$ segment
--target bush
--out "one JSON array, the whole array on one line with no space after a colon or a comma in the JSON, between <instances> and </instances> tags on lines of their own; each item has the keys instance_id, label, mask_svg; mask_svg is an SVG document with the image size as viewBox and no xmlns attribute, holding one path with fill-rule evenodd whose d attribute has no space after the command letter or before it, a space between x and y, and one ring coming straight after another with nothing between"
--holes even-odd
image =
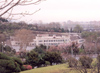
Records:
<instances>
[{"instance_id":1,"label":"bush","mask_svg":"<svg viewBox=\"0 0 100 73\"><path fill-rule=\"evenodd\" d=\"M80 61L83 67L87 68L91 68L91 64L93 60L91 60L93 59L87 56L83 56L81 57L80 57L79 61Z\"/></svg>"},{"instance_id":2,"label":"bush","mask_svg":"<svg viewBox=\"0 0 100 73\"><path fill-rule=\"evenodd\" d=\"M68 63L69 67L73 67L77 66L78 62L75 58L72 57L68 59Z\"/></svg>"},{"instance_id":3,"label":"bush","mask_svg":"<svg viewBox=\"0 0 100 73\"><path fill-rule=\"evenodd\" d=\"M49 61L45 61L45 64L46 66L51 64L50 63Z\"/></svg>"},{"instance_id":4,"label":"bush","mask_svg":"<svg viewBox=\"0 0 100 73\"><path fill-rule=\"evenodd\" d=\"M24 66L26 70L28 70L32 69L32 66L30 65L22 65Z\"/></svg>"},{"instance_id":5,"label":"bush","mask_svg":"<svg viewBox=\"0 0 100 73\"><path fill-rule=\"evenodd\" d=\"M19 68L21 68L21 72L22 71L26 70L24 66L23 65Z\"/></svg>"}]
</instances>

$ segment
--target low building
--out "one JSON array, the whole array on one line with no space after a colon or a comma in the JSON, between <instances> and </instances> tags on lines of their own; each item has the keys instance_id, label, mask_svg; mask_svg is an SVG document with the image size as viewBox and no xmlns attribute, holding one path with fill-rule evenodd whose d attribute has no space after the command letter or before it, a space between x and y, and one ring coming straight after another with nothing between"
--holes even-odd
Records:
<instances>
[{"instance_id":1,"label":"low building","mask_svg":"<svg viewBox=\"0 0 100 73\"><path fill-rule=\"evenodd\" d=\"M67 36L59 36L46 34L38 34L36 37L36 39L34 39L35 45L38 46L42 44L46 46L50 46L55 45L56 46L63 43L68 43L72 40L70 40L70 36L69 35Z\"/></svg>"}]
</instances>

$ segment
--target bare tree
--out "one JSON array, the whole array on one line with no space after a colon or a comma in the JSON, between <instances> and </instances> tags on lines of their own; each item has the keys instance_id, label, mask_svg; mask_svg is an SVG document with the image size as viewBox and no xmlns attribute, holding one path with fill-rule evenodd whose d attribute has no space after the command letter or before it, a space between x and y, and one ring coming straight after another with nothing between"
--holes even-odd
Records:
<instances>
[{"instance_id":1,"label":"bare tree","mask_svg":"<svg viewBox=\"0 0 100 73\"><path fill-rule=\"evenodd\" d=\"M39 3L44 0L0 0L0 17L3 17L3 15L8 14L8 18L9 17L13 15L29 15L30 13L26 12L25 13L19 12L21 13L13 13L13 8L17 6L23 6L34 5ZM33 13L32 13L30 14L33 14L37 12L38 10ZM40 10L40 9L39 8L39 10Z\"/></svg>"},{"instance_id":2,"label":"bare tree","mask_svg":"<svg viewBox=\"0 0 100 73\"><path fill-rule=\"evenodd\" d=\"M18 29L15 33L15 37L16 39L14 40L18 41L18 42L20 46L20 51L26 51L26 49L30 42L32 42L33 38L34 38L33 34L31 30L23 29L19 30Z\"/></svg>"}]
</instances>

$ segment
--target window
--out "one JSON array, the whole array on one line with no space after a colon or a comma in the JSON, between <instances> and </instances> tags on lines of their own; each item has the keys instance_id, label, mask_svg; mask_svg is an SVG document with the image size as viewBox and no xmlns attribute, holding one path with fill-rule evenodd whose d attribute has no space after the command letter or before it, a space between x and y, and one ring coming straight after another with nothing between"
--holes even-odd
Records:
<instances>
[{"instance_id":1,"label":"window","mask_svg":"<svg viewBox=\"0 0 100 73\"><path fill-rule=\"evenodd\" d=\"M42 42L42 40L39 40L39 42Z\"/></svg>"}]
</instances>

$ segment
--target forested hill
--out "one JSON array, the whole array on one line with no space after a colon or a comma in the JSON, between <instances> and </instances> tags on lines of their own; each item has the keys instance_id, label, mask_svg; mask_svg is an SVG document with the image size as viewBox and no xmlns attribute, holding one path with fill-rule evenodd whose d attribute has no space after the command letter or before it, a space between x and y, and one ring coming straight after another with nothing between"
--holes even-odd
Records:
<instances>
[{"instance_id":1,"label":"forested hill","mask_svg":"<svg viewBox=\"0 0 100 73\"><path fill-rule=\"evenodd\" d=\"M6 19L2 18L0 18L0 32L5 33L3 32L10 33L14 33L15 30L22 29L22 28L31 30L35 31L39 31L52 32L65 32L65 31L61 26L61 24L57 23L41 24L36 24L38 23L32 24L28 24L24 22L17 22L19 23L14 22L10 22Z\"/></svg>"}]
</instances>

